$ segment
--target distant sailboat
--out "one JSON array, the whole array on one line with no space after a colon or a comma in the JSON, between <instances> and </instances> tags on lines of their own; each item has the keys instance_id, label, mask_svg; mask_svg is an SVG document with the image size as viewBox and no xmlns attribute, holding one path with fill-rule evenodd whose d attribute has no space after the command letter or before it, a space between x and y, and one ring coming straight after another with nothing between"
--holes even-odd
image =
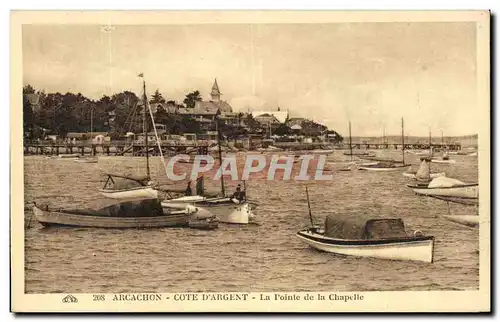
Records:
<instances>
[{"instance_id":1,"label":"distant sailboat","mask_svg":"<svg viewBox=\"0 0 500 322\"><path fill-rule=\"evenodd\" d=\"M446 164L454 164L456 161L449 158L449 156L446 152L445 154L443 132L441 132L441 146L442 154L441 158L432 158L431 162L435 163Z\"/></svg>"},{"instance_id":2,"label":"distant sailboat","mask_svg":"<svg viewBox=\"0 0 500 322\"><path fill-rule=\"evenodd\" d=\"M405 163L405 152L404 129L404 121L401 117L402 139L402 162L390 161L379 162L377 165L361 166L357 169L361 170L372 171L384 172L393 171L397 171L407 169L411 166Z\"/></svg>"}]
</instances>

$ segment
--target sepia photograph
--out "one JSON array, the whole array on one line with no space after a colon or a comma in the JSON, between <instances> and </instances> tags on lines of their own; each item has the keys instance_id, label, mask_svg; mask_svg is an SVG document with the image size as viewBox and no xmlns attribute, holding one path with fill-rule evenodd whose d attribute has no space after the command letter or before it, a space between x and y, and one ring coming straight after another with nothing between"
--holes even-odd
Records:
<instances>
[{"instance_id":1,"label":"sepia photograph","mask_svg":"<svg viewBox=\"0 0 500 322\"><path fill-rule=\"evenodd\" d=\"M49 296L61 311L79 311L86 302L94 310L107 311L107 301L119 307L138 302L137 311L180 311L184 305L219 303L215 311L312 310L300 301L316 302L314 311L336 311L331 302L358 302L346 311L395 310L382 303L383 294L406 295L410 311L435 310L435 304L411 304L411 296L435 296L450 302L442 307L450 311L489 310L490 248L490 200L489 11L438 12L334 12L214 12L70 13L12 12L13 35L12 109L19 135L12 137L12 185L18 192L13 198L11 238L18 255L10 254L15 296ZM452 299L478 293L477 302L465 307ZM26 298L18 304L19 311L44 309Z\"/></svg>"}]
</instances>

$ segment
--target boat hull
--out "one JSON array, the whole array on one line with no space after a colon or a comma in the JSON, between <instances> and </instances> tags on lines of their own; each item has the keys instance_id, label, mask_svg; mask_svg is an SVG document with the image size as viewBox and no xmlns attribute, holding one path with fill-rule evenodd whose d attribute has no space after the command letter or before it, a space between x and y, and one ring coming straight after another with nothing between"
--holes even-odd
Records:
<instances>
[{"instance_id":1,"label":"boat hull","mask_svg":"<svg viewBox=\"0 0 500 322\"><path fill-rule=\"evenodd\" d=\"M365 166L362 166L358 167L359 170L363 170L375 172L387 172L400 171L411 168L408 166L401 166L395 167L381 168Z\"/></svg>"},{"instance_id":2,"label":"boat hull","mask_svg":"<svg viewBox=\"0 0 500 322\"><path fill-rule=\"evenodd\" d=\"M453 222L457 223L471 227L478 227L479 225L479 216L477 215L443 215L443 217Z\"/></svg>"},{"instance_id":3,"label":"boat hull","mask_svg":"<svg viewBox=\"0 0 500 322\"><path fill-rule=\"evenodd\" d=\"M433 179L438 177L442 177L446 175L446 173L444 172L441 172L437 173L432 173L430 174L430 178ZM417 180L416 173L405 172L404 171L403 176Z\"/></svg>"},{"instance_id":4,"label":"boat hull","mask_svg":"<svg viewBox=\"0 0 500 322\"><path fill-rule=\"evenodd\" d=\"M227 198L220 199L220 201L211 201L206 199L199 201L191 200L188 198L181 198L177 199L164 201L160 204L165 208L180 208L187 205L192 205L217 217L221 223L242 224L248 224L254 215L249 203L245 202L238 204L233 202Z\"/></svg>"},{"instance_id":5,"label":"boat hull","mask_svg":"<svg viewBox=\"0 0 500 322\"><path fill-rule=\"evenodd\" d=\"M432 163L443 164L453 164L457 161L453 160L446 160L432 159L431 161Z\"/></svg>"},{"instance_id":6,"label":"boat hull","mask_svg":"<svg viewBox=\"0 0 500 322\"><path fill-rule=\"evenodd\" d=\"M33 210L36 219L44 226L58 226L81 227L110 228L118 229L129 228L154 228L167 227L188 226L190 216L184 212L179 214L171 214L162 216L146 217L119 217L103 216L81 215L71 214L60 211L43 210L35 206Z\"/></svg>"},{"instance_id":7,"label":"boat hull","mask_svg":"<svg viewBox=\"0 0 500 322\"><path fill-rule=\"evenodd\" d=\"M414 187L413 191L417 194L422 195L433 196L450 197L454 197L472 199L477 199L479 195L478 184L473 185L466 185L462 186L448 187L430 188L422 186L418 187Z\"/></svg>"},{"instance_id":8,"label":"boat hull","mask_svg":"<svg viewBox=\"0 0 500 322\"><path fill-rule=\"evenodd\" d=\"M323 251L331 253L353 256L378 258L395 260L416 261L431 263L433 262L434 237L419 237L403 239L379 240L341 240L326 237L320 234L315 234L304 230L297 233L297 237L313 248Z\"/></svg>"},{"instance_id":9,"label":"boat hull","mask_svg":"<svg viewBox=\"0 0 500 322\"><path fill-rule=\"evenodd\" d=\"M136 187L138 188L125 189L121 190L101 189L99 190L100 194L107 198L118 200L125 200L129 201L145 199L154 199L158 198L158 191L150 187Z\"/></svg>"}]
</instances>

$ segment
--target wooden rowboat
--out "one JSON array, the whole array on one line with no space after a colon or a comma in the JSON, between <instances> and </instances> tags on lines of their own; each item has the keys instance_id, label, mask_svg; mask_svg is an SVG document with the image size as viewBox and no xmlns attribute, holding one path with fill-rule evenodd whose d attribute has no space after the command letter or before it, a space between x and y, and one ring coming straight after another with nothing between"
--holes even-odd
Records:
<instances>
[{"instance_id":1,"label":"wooden rowboat","mask_svg":"<svg viewBox=\"0 0 500 322\"><path fill-rule=\"evenodd\" d=\"M153 228L183 226L188 226L190 215L193 210L179 210L168 213L164 213L158 202L154 200L144 200L140 201L110 204L99 209L52 209L47 206L39 206L35 204L33 208L34 215L38 222L45 226L61 226L84 227L109 228Z\"/></svg>"}]
</instances>

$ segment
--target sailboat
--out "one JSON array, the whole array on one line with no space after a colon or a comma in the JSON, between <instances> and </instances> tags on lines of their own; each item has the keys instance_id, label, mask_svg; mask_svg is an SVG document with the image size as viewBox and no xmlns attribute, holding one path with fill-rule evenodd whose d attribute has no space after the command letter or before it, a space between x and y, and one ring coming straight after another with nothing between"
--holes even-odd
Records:
<instances>
[{"instance_id":1,"label":"sailboat","mask_svg":"<svg viewBox=\"0 0 500 322\"><path fill-rule=\"evenodd\" d=\"M256 205L247 201L246 194L246 185L242 192L239 184L236 192L231 196L226 195L224 178L221 174L221 189L220 196L215 197L205 195L204 190L197 187L196 196L188 195L178 198L166 199L161 202L162 207L166 209L174 207L175 208L191 205L209 212L216 216L221 223L242 224L247 224L255 218L253 210ZM217 117L216 122L218 137L218 153L219 165L222 165L221 136Z\"/></svg>"},{"instance_id":2,"label":"sailboat","mask_svg":"<svg viewBox=\"0 0 500 322\"><path fill-rule=\"evenodd\" d=\"M450 159L448 154L444 152L444 143L443 132L441 132L441 138L442 154L441 158L432 158L431 162L435 163L446 164L454 164L456 161L452 159Z\"/></svg>"},{"instance_id":3,"label":"sailboat","mask_svg":"<svg viewBox=\"0 0 500 322\"><path fill-rule=\"evenodd\" d=\"M431 172L430 167L430 159L428 158L421 158L421 164L418 170L416 171L408 171L403 173L403 176L408 177L410 178L418 181L429 182L433 179L438 177L442 177L446 175L446 173L444 172Z\"/></svg>"},{"instance_id":4,"label":"sailboat","mask_svg":"<svg viewBox=\"0 0 500 322\"><path fill-rule=\"evenodd\" d=\"M430 182L432 179L445 176L447 174L444 172L432 172L430 168L430 164L432 159L432 147L431 132L429 128L429 158L424 158L426 157L421 158L421 163L420 168L416 171L408 171L402 174L405 176L414 179L418 181Z\"/></svg>"},{"instance_id":5,"label":"sailboat","mask_svg":"<svg viewBox=\"0 0 500 322\"><path fill-rule=\"evenodd\" d=\"M143 102L144 106L143 117L143 131L145 138L146 175L143 177L138 177L121 175L106 173L107 179L102 189L99 189L100 194L108 198L119 200L130 200L146 198L158 198L158 192L152 185L150 173L149 158L148 135L148 121L147 123L148 106L145 80L143 80Z\"/></svg>"},{"instance_id":6,"label":"sailboat","mask_svg":"<svg viewBox=\"0 0 500 322\"><path fill-rule=\"evenodd\" d=\"M435 197L458 199L468 199L477 200L479 196L479 190L478 183L465 183L456 179L444 177L439 177L434 179L429 183L408 184L407 186L413 189L414 192L419 195L423 195Z\"/></svg>"},{"instance_id":7,"label":"sailboat","mask_svg":"<svg viewBox=\"0 0 500 322\"><path fill-rule=\"evenodd\" d=\"M372 171L384 172L393 171L397 171L407 169L411 166L405 163L405 153L404 130L404 121L401 117L402 137L402 162L390 161L380 162L374 165L365 166L361 166L357 169L361 170Z\"/></svg>"},{"instance_id":8,"label":"sailboat","mask_svg":"<svg viewBox=\"0 0 500 322\"><path fill-rule=\"evenodd\" d=\"M366 152L361 152L353 153L352 144L351 126L351 122L349 120L349 152L345 152L344 155L352 157L351 158L351 162L352 162L353 156L371 156L372 154L372 153L365 151Z\"/></svg>"},{"instance_id":9,"label":"sailboat","mask_svg":"<svg viewBox=\"0 0 500 322\"><path fill-rule=\"evenodd\" d=\"M91 157L79 157L75 159L74 158L74 162L79 163L98 163L98 161L97 157L93 156L89 156ZM92 141L93 137L93 107L91 107L90 110L90 138Z\"/></svg>"}]
</instances>

